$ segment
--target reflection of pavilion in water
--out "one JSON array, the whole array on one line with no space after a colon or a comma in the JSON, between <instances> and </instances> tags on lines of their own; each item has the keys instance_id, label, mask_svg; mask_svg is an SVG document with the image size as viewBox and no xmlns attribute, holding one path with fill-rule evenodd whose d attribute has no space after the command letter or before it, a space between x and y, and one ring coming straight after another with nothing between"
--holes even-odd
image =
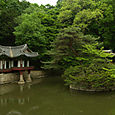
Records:
<instances>
[{"instance_id":1,"label":"reflection of pavilion in water","mask_svg":"<svg viewBox=\"0 0 115 115\"><path fill-rule=\"evenodd\" d=\"M31 83L27 83L22 85L12 84L2 85L1 84L2 88L0 88L0 94L1 92L0 97L0 115L28 115L34 113L32 112L37 112L37 114L39 110L39 106L34 104L32 100L31 102L31 96L27 95L25 95L25 92L29 93L28 92L30 91L31 87L33 84L37 84L41 82L42 79L39 79L35 80ZM13 92L15 92L15 91L19 91L19 94L15 96L14 94L13 96ZM24 109L23 110L22 112L22 107L23 108L26 108ZM3 109L7 108L6 111ZM12 95L9 95L10 94Z\"/></svg>"},{"instance_id":2,"label":"reflection of pavilion in water","mask_svg":"<svg viewBox=\"0 0 115 115\"><path fill-rule=\"evenodd\" d=\"M31 83L24 84L20 85L14 84L1 85L0 88L0 96L1 94L0 101L0 105L4 105L16 103L22 105L26 103L26 104L30 102L30 98L28 97L24 98L26 97L23 97L23 95L17 98L10 98L12 97L6 98L5 99L4 95L2 99L2 95L9 93L13 91L15 91L15 89L20 91L20 93L23 93L23 91L30 90L32 85L35 84L42 82L41 81L41 79L37 79L39 80L36 80Z\"/></svg>"},{"instance_id":3,"label":"reflection of pavilion in water","mask_svg":"<svg viewBox=\"0 0 115 115\"><path fill-rule=\"evenodd\" d=\"M17 89L21 92L25 91L23 90L25 89L29 89L32 87L30 86L41 82L43 80L41 79L36 79L38 80L33 80L33 82L20 85L14 84L8 84L0 85L0 96L4 95L5 94L9 93L15 90L16 89Z\"/></svg>"},{"instance_id":4,"label":"reflection of pavilion in water","mask_svg":"<svg viewBox=\"0 0 115 115\"><path fill-rule=\"evenodd\" d=\"M0 98L0 104L4 106L4 105L11 104L17 104L15 103L22 105L26 103L26 104L30 102L30 98L28 97L24 98Z\"/></svg>"},{"instance_id":5,"label":"reflection of pavilion in water","mask_svg":"<svg viewBox=\"0 0 115 115\"><path fill-rule=\"evenodd\" d=\"M0 108L3 107L4 109L5 105L12 105L10 104L14 105L19 104L17 105L22 105L23 108L23 105L26 105L24 104L29 105L30 102L30 98L28 97L24 98L7 98L9 99L6 98L2 99L1 97L0 101L0 105L2 105ZM39 110L39 106L37 105L30 106L32 105L29 106L31 107L27 107L29 108L24 110L26 111L22 114L23 113L19 110L21 109L12 109L14 110L10 109L8 111L7 110L5 115L30 115L29 114L30 112L37 111Z\"/></svg>"},{"instance_id":6,"label":"reflection of pavilion in water","mask_svg":"<svg viewBox=\"0 0 115 115\"><path fill-rule=\"evenodd\" d=\"M14 104L16 103L22 105L26 103L29 103L30 100L30 98L28 97L25 98L25 97L21 96L20 97L12 98L12 97L9 97L9 98L4 98L4 97L3 98L0 98L0 103L1 105ZM8 93L8 90L10 92L15 89L14 86L13 87L8 87L6 86L7 87L3 86L0 89L2 89L1 91L3 91L3 92L1 92L1 95L3 95L3 94ZM19 90L20 92L23 92L25 86L24 85L19 85L18 89L19 88ZM26 85L26 89L30 89L31 88L31 84L28 84ZM3 88L3 89L2 88ZM8 88L9 88L9 89ZM5 90L6 89L6 90Z\"/></svg>"}]
</instances>

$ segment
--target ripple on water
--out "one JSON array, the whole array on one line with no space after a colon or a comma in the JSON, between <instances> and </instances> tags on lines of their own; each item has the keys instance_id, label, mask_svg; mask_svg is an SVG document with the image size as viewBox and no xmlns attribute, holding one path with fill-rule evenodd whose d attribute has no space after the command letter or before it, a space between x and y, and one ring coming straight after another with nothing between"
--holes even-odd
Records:
<instances>
[{"instance_id":1,"label":"ripple on water","mask_svg":"<svg viewBox=\"0 0 115 115\"><path fill-rule=\"evenodd\" d=\"M21 115L23 114L15 110L13 111L11 111L6 114L7 115Z\"/></svg>"}]
</instances>

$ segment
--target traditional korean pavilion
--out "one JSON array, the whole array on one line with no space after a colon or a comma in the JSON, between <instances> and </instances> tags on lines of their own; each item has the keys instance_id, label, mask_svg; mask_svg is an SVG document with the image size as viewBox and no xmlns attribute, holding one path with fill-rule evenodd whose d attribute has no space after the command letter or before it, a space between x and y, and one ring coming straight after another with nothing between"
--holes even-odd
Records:
<instances>
[{"instance_id":1,"label":"traditional korean pavilion","mask_svg":"<svg viewBox=\"0 0 115 115\"><path fill-rule=\"evenodd\" d=\"M35 67L31 66L30 65L30 60L33 56L34 57L38 56L38 53L36 52L32 52L28 47L26 43L25 45L15 46L4 46L0 45L0 73L6 73L15 71L19 71L20 75L20 78L18 83L21 84L25 83L23 76L23 72L25 71L29 71L28 72L27 82L31 82L30 71Z\"/></svg>"}]
</instances>

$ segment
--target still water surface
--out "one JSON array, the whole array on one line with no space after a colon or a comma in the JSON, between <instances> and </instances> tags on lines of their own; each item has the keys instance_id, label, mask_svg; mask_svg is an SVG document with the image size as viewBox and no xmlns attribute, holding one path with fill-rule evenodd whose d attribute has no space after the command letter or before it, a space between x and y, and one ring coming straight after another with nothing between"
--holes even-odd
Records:
<instances>
[{"instance_id":1,"label":"still water surface","mask_svg":"<svg viewBox=\"0 0 115 115\"><path fill-rule=\"evenodd\" d=\"M58 77L50 77L48 78L44 78L36 80L34 80L32 84L19 85L15 84L6 85L0 86L0 115L115 115L115 92L97 93L80 92L76 91L72 91L65 87L62 79Z\"/></svg>"}]
</instances>

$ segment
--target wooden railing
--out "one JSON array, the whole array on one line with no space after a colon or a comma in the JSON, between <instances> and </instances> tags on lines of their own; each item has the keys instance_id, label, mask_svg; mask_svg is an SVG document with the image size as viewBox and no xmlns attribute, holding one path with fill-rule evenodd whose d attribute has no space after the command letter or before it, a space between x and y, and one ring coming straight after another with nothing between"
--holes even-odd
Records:
<instances>
[{"instance_id":1,"label":"wooden railing","mask_svg":"<svg viewBox=\"0 0 115 115\"><path fill-rule=\"evenodd\" d=\"M13 67L9 69L10 68L4 69L0 69L0 73L6 73L14 71L20 71L31 70L35 68L32 66L30 67Z\"/></svg>"}]
</instances>

